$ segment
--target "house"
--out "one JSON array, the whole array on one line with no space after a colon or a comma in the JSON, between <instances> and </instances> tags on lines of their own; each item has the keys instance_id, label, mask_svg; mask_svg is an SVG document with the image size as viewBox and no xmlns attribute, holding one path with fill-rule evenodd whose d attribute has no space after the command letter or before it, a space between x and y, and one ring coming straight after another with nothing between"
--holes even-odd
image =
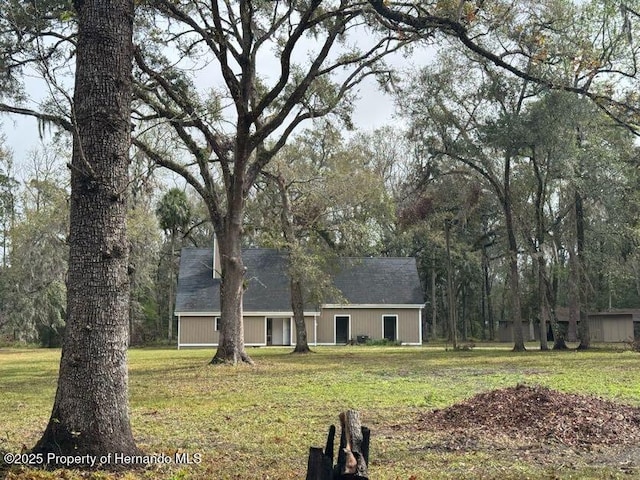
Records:
<instances>
[{"instance_id":1,"label":"house","mask_svg":"<svg viewBox=\"0 0 640 480\"><path fill-rule=\"evenodd\" d=\"M595 312L588 313L589 331L592 342L599 342L614 343L631 341L635 338L640 338L640 310L628 309L613 309L609 311ZM500 320L498 334L500 341L513 341L513 327L512 322ZM523 320L523 330L526 340L539 340L539 324ZM565 307L558 307L556 313L560 327L566 332L568 328L569 318L569 309Z\"/></svg>"},{"instance_id":2,"label":"house","mask_svg":"<svg viewBox=\"0 0 640 480\"><path fill-rule=\"evenodd\" d=\"M421 311L424 305L423 294L414 258L367 257L367 258L338 258L332 277L334 285L339 289L343 297L339 303L328 303L317 306L306 305L304 311L309 345L329 345L344 344L363 336L373 339L385 338L410 345L422 345ZM270 249L245 249L243 253L243 261L247 270L245 275L247 287L244 293L243 310L245 341L246 346L294 345L296 336L290 297L289 279L287 273L288 253ZM178 348L191 347L217 347L219 337L218 326L220 311L220 280L218 272L219 258L212 249L184 248L181 255L175 311L178 321Z\"/></svg>"}]
</instances>

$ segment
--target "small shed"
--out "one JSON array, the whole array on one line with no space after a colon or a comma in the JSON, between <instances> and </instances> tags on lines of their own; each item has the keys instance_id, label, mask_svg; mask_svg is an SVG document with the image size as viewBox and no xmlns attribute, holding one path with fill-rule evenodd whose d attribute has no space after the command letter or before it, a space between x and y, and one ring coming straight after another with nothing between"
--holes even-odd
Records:
<instances>
[{"instance_id":1,"label":"small shed","mask_svg":"<svg viewBox=\"0 0 640 480\"><path fill-rule=\"evenodd\" d=\"M608 311L588 313L588 319L591 342L618 343L631 341L640 338L640 309L613 309ZM539 322L523 321L523 332L525 340L539 340ZM499 321L498 336L499 340L506 342L513 341L513 324L509 321ZM569 318L569 308L561 307L555 311L561 328L566 332L568 328Z\"/></svg>"},{"instance_id":2,"label":"small shed","mask_svg":"<svg viewBox=\"0 0 640 480\"><path fill-rule=\"evenodd\" d=\"M626 342L634 340L634 323L640 323L640 310L610 310L612 311L589 313L588 317L591 340L598 342Z\"/></svg>"}]
</instances>

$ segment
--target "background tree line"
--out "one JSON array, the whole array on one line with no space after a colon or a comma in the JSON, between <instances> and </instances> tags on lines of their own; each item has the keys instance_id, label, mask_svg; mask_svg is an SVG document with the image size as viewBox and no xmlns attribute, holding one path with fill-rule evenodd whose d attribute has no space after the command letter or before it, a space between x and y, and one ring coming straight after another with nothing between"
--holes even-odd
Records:
<instances>
[{"instance_id":1,"label":"background tree line","mask_svg":"<svg viewBox=\"0 0 640 480\"><path fill-rule=\"evenodd\" d=\"M340 255L416 255L427 301L423 315L425 339L497 339L497 323L517 318L515 298L520 302L520 318L554 332L556 343L576 339L580 309L636 308L640 303L640 270L638 254L638 152L631 135L590 103L569 94L555 93L519 81L505 82L478 59L447 56L430 66L412 73L396 96L399 115L406 120L407 128L387 127L371 132L342 133L325 120L296 136L262 175L247 202L245 245L289 249L294 260L291 274L299 280L306 300L321 302L330 291L330 258ZM2 273L0 285L2 343L33 343L58 347L65 322L65 308L69 187L64 173L64 148L53 145L44 152L33 152L18 176L10 152L3 150L1 176ZM184 246L212 247L213 229L202 201L189 187L169 187L175 180L165 176L141 153L131 163L130 203L128 209L131 295L130 306L131 344L174 342L177 329L172 317L180 250ZM560 306L570 309L569 331L558 327L556 311ZM578 213L583 217L581 264L576 266ZM462 68L478 74L461 78L455 73ZM576 210L576 196L581 198L581 211ZM518 282L513 283L514 256ZM540 340L546 349L546 333Z\"/></svg>"},{"instance_id":2,"label":"background tree line","mask_svg":"<svg viewBox=\"0 0 640 480\"><path fill-rule=\"evenodd\" d=\"M35 151L16 169L10 152L3 150L0 168L0 184L2 191L0 206L2 253L0 288L0 325L3 344L38 344L48 347L59 347L65 326L66 282L68 259L69 203L69 184L64 160L68 154L63 147L52 144L44 151ZM140 161L132 164L129 204L127 218L130 251L129 270L131 287L130 314L131 343L135 345L173 340L176 326L170 322L174 299L180 248L187 245L210 245L212 236L210 225L203 220L193 197L189 199L183 189L167 187L148 167L148 162Z\"/></svg>"},{"instance_id":3,"label":"background tree line","mask_svg":"<svg viewBox=\"0 0 640 480\"><path fill-rule=\"evenodd\" d=\"M576 321L587 309L589 279L588 199L585 186L576 180L589 170L584 146L582 125L565 126L565 131L577 130L573 163L566 163L575 180L558 180L545 164L549 155L564 157L564 153L542 151L552 138L537 139L523 130L544 128L527 118L537 100L554 104L555 92L572 93L613 129L636 132L637 97L635 83L637 12L634 2L494 2L335 2L326 8L320 2L262 3L241 2L207 6L154 0L137 6L133 32L132 125L136 159L163 166L182 177L202 200L200 226L209 222L218 235L224 261L223 317L221 345L213 361L250 361L242 341L240 244L257 243L243 228L255 191L265 179L277 185L282 210L290 209L300 159L290 159L291 171L284 172L276 160L299 133L302 123L325 117L336 130L350 129L355 89L368 77L374 77L396 96L399 112L410 129L389 134L408 141L401 154L404 178L383 179L395 217L382 226L360 214L339 225L362 231L369 227L366 235L319 236L332 252L371 254L381 251L386 254L420 251L416 246L403 244L397 239L420 223L410 219L412 210L433 200L424 188L443 181L439 188L469 193L461 204L436 206L443 253L445 276L437 274L435 253L424 276L429 295L431 334L455 339L475 333L494 338L496 317L514 319L515 349L523 349L522 319L535 319L555 327L558 347L563 343L553 311L560 297L554 269L566 255L571 313L569 335L573 340ZM14 104L0 104L1 111L31 116L72 133L79 127L69 108L76 19L69 3L47 2L37 9L13 1L0 20L4 32L3 94ZM481 212L483 231L479 301L473 297L475 249L463 255L465 268L455 272L460 230L477 211L476 200L486 197L487 212ZM148 293L132 304L131 315L146 315L155 328L137 328L141 339L157 336L162 329L172 339L171 299L165 309L166 322L151 319L149 271L137 270L149 261L131 262L132 287ZM437 65L401 77L384 62L389 56L420 43L431 45L438 45ZM177 241L191 229L170 216L159 219L173 254L163 255L168 297L173 298ZM21 75L26 68L36 70L49 86L49 96L35 109L22 108ZM523 158L533 166L535 225L524 226L520 187ZM285 247L311 249L314 241L297 226L293 211L280 216ZM522 276L527 254L536 257L536 313L524 304L523 291L531 282ZM215 64L220 88L199 89L197 71ZM277 69L264 76L257 68L277 44ZM559 239L560 225L573 219L573 241ZM324 39L315 48L301 40L309 35ZM508 273L495 274L497 258L508 264ZM440 175L473 182L463 189ZM445 277L445 296L436 292ZM493 282L505 293L496 299ZM506 249L494 254L499 241ZM554 208L560 216L549 223ZM479 304L482 315L471 315ZM265 237L256 226L254 235ZM302 53L311 61L300 62ZM428 247L437 252L437 242Z\"/></svg>"}]
</instances>

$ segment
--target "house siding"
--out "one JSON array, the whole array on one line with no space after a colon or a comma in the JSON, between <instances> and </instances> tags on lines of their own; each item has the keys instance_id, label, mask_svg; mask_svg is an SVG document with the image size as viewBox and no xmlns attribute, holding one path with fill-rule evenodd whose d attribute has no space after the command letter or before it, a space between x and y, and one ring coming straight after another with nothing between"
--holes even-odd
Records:
<instances>
[{"instance_id":1,"label":"house siding","mask_svg":"<svg viewBox=\"0 0 640 480\"><path fill-rule=\"evenodd\" d=\"M219 340L219 332L214 330L214 316L179 316L179 336L178 340L179 346L186 346L190 344L197 345L216 345Z\"/></svg>"},{"instance_id":2,"label":"house siding","mask_svg":"<svg viewBox=\"0 0 640 480\"><path fill-rule=\"evenodd\" d=\"M358 308L338 309L323 309L318 320L318 344L333 344L335 340L335 316L350 316L350 324L351 340L360 335L365 335L374 340L383 339L383 317L388 315L397 316L397 340L403 343L417 344L421 343L420 327L420 309L398 309L372 308L362 309Z\"/></svg>"},{"instance_id":3,"label":"house siding","mask_svg":"<svg viewBox=\"0 0 640 480\"><path fill-rule=\"evenodd\" d=\"M502 342L514 342L514 333L513 322L506 322L500 321L498 327L498 340ZM539 325L532 325L530 321L522 320L522 330L524 341L528 341L539 340Z\"/></svg>"},{"instance_id":4,"label":"house siding","mask_svg":"<svg viewBox=\"0 0 640 480\"><path fill-rule=\"evenodd\" d=\"M179 317L179 335L178 342L180 347L186 347L190 345L197 346L214 346L218 345L219 339L219 332L214 330L214 320L215 316L194 316L184 315ZM265 317L244 317L245 344L259 344L261 345L266 343L265 330Z\"/></svg>"},{"instance_id":5,"label":"house siding","mask_svg":"<svg viewBox=\"0 0 640 480\"><path fill-rule=\"evenodd\" d=\"M589 316L589 323L591 340L605 342L621 342L633 340L634 336L633 323L632 316L627 314L599 316L598 314Z\"/></svg>"},{"instance_id":6,"label":"house siding","mask_svg":"<svg viewBox=\"0 0 640 480\"><path fill-rule=\"evenodd\" d=\"M265 317L250 317L244 316L244 341L246 345L266 345L266 321Z\"/></svg>"},{"instance_id":7,"label":"house siding","mask_svg":"<svg viewBox=\"0 0 640 480\"><path fill-rule=\"evenodd\" d=\"M322 344L334 344L334 323L333 314L330 315L328 311L323 311L320 315L317 320L317 343Z\"/></svg>"},{"instance_id":8,"label":"house siding","mask_svg":"<svg viewBox=\"0 0 640 480\"><path fill-rule=\"evenodd\" d=\"M305 323L307 335L307 344L316 344L315 329L315 317L311 316L305 316ZM294 322L292 318L292 330L293 328L292 337L292 343L295 344L296 342L296 338L297 330L295 324L295 320Z\"/></svg>"},{"instance_id":9,"label":"house siding","mask_svg":"<svg viewBox=\"0 0 640 480\"><path fill-rule=\"evenodd\" d=\"M196 316L182 315L179 320L180 324L178 341L180 347L197 346L216 346L219 341L219 332L214 330L214 316ZM244 321L245 345L266 345L266 317L262 316L245 316ZM307 332L308 343L312 344L315 343L315 317L311 316L305 316L305 321ZM293 343L295 344L295 324L292 320L293 329L292 338Z\"/></svg>"}]
</instances>

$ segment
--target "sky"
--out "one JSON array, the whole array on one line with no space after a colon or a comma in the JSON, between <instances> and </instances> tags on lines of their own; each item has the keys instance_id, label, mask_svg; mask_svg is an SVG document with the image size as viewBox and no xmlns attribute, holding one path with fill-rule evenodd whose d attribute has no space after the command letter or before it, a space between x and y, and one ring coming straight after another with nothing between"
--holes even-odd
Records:
<instances>
[{"instance_id":1,"label":"sky","mask_svg":"<svg viewBox=\"0 0 640 480\"><path fill-rule=\"evenodd\" d=\"M358 88L358 99L355 106L353 117L353 122L356 129L368 131L387 125L394 125L401 121L394 115L395 109L392 97L381 90L375 79L367 77ZM17 115L4 115L0 116L0 128L5 138L5 144L12 152L18 178L25 165L29 164L29 159L35 150L41 150L46 149L47 131L42 139L38 124L34 118ZM433 51L425 49L416 49L410 58L397 53L389 58L388 62L399 70L426 64L433 59ZM27 86L27 92L36 100L43 97L44 85L32 79ZM27 108L38 108L33 105L27 105Z\"/></svg>"},{"instance_id":2,"label":"sky","mask_svg":"<svg viewBox=\"0 0 640 480\"><path fill-rule=\"evenodd\" d=\"M390 96L381 92L375 81L370 79L362 86L354 113L354 123L357 128L366 129L374 129L392 123L394 110L393 100ZM38 129L38 122L33 118L16 115L5 115L0 116L1 128L5 135L6 145L13 151L15 163L20 163L25 160L32 149L43 148Z\"/></svg>"},{"instance_id":3,"label":"sky","mask_svg":"<svg viewBox=\"0 0 640 480\"><path fill-rule=\"evenodd\" d=\"M5 137L5 146L12 151L14 164L16 171L16 177L20 179L27 174L26 170L29 163L29 159L35 150L42 150L46 148L46 140L49 135L45 131L44 144L41 138L37 121L33 118L16 115L1 115L0 120L0 127ZM360 90L354 113L353 120L356 129L370 131L384 126L393 124L399 121L394 115L395 108L391 96L382 92L374 79L369 79Z\"/></svg>"}]
</instances>

